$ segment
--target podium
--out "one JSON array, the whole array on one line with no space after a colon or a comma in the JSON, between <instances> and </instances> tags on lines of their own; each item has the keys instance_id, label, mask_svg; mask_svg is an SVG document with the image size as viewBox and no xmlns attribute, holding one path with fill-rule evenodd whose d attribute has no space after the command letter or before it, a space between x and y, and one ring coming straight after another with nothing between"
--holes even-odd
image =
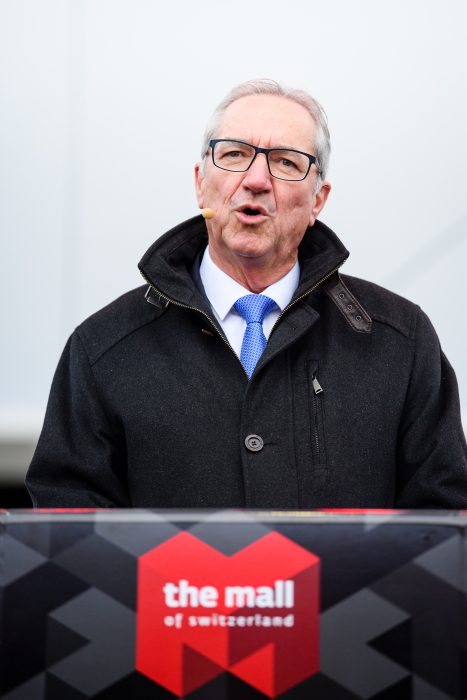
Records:
<instances>
[{"instance_id":1,"label":"podium","mask_svg":"<svg viewBox=\"0 0 467 700\"><path fill-rule=\"evenodd\" d=\"M349 511L273 512L229 511L74 510L16 511L0 514L1 610L1 700L166 700L185 698L192 700L262 700L275 697L285 700L460 700L467 697L467 512Z\"/></svg>"}]
</instances>

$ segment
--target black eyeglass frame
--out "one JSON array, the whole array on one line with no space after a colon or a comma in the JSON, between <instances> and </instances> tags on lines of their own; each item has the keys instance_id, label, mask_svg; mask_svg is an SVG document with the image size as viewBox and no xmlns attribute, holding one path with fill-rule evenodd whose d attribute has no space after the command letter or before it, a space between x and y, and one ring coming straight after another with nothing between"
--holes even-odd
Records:
<instances>
[{"instance_id":1,"label":"black eyeglass frame","mask_svg":"<svg viewBox=\"0 0 467 700\"><path fill-rule=\"evenodd\" d=\"M213 139L209 141L209 146L211 149L211 156L214 166L228 172L247 172L252 165L258 154L262 153L265 154L268 168L270 175L276 179L291 182L296 182L303 181L308 175L312 164L316 164L318 174L321 175L319 164L317 157L311 154L290 148L267 148L257 147L249 143L236 139ZM300 154L306 156L309 160L308 168L304 177L297 179L282 178L275 175L271 171L269 160L269 153L276 151L283 151L285 150ZM248 167L243 170L231 170L218 165L214 159L214 148L217 143L224 143L227 142L237 143L253 148L255 153Z\"/></svg>"}]
</instances>

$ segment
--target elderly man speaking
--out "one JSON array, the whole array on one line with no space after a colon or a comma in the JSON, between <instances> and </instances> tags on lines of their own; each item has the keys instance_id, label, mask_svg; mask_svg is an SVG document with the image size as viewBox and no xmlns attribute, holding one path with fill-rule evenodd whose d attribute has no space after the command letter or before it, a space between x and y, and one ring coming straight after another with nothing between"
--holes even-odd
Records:
<instances>
[{"instance_id":1,"label":"elderly man speaking","mask_svg":"<svg viewBox=\"0 0 467 700\"><path fill-rule=\"evenodd\" d=\"M285 88L272 81L253 81L237 86L218 107L207 129L201 161L195 168L196 191L202 214L182 223L156 240L138 265L147 284L124 295L82 323L71 336L56 370L42 433L26 481L36 507L236 507L276 509L307 509L327 507L467 508L467 459L454 372L440 350L438 339L426 315L416 305L371 283L339 274L349 253L334 233L317 219L332 188L325 178L331 149L325 114L317 101L303 91Z\"/></svg>"}]
</instances>

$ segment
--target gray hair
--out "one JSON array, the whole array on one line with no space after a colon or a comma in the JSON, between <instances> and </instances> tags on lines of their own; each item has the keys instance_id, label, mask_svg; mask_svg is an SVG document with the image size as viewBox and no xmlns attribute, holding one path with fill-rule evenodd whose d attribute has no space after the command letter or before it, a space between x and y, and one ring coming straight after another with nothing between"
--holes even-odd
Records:
<instances>
[{"instance_id":1,"label":"gray hair","mask_svg":"<svg viewBox=\"0 0 467 700\"><path fill-rule=\"evenodd\" d=\"M215 135L219 127L223 114L232 103L243 97L254 95L272 95L284 97L300 105L306 109L312 118L316 126L316 130L313 141L315 152L319 166L319 174L317 180L316 188L318 190L328 171L331 146L326 114L319 102L305 91L291 88L269 79L260 79L245 82L238 85L231 90L218 106L211 117L207 125L203 140L201 156L204 164L210 141Z\"/></svg>"}]
</instances>

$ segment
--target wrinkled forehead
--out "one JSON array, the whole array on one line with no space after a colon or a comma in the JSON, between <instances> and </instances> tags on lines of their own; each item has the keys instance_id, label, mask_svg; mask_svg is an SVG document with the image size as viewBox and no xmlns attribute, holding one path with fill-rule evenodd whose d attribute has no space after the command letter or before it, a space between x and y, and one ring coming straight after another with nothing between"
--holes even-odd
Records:
<instances>
[{"instance_id":1,"label":"wrinkled forehead","mask_svg":"<svg viewBox=\"0 0 467 700\"><path fill-rule=\"evenodd\" d=\"M221 118L215 134L215 138L233 138L249 142L255 145L266 147L289 147L308 152L312 151L314 142L315 124L313 119L305 107L285 97L273 95L252 95L240 98L231 104L225 111Z\"/></svg>"}]
</instances>

